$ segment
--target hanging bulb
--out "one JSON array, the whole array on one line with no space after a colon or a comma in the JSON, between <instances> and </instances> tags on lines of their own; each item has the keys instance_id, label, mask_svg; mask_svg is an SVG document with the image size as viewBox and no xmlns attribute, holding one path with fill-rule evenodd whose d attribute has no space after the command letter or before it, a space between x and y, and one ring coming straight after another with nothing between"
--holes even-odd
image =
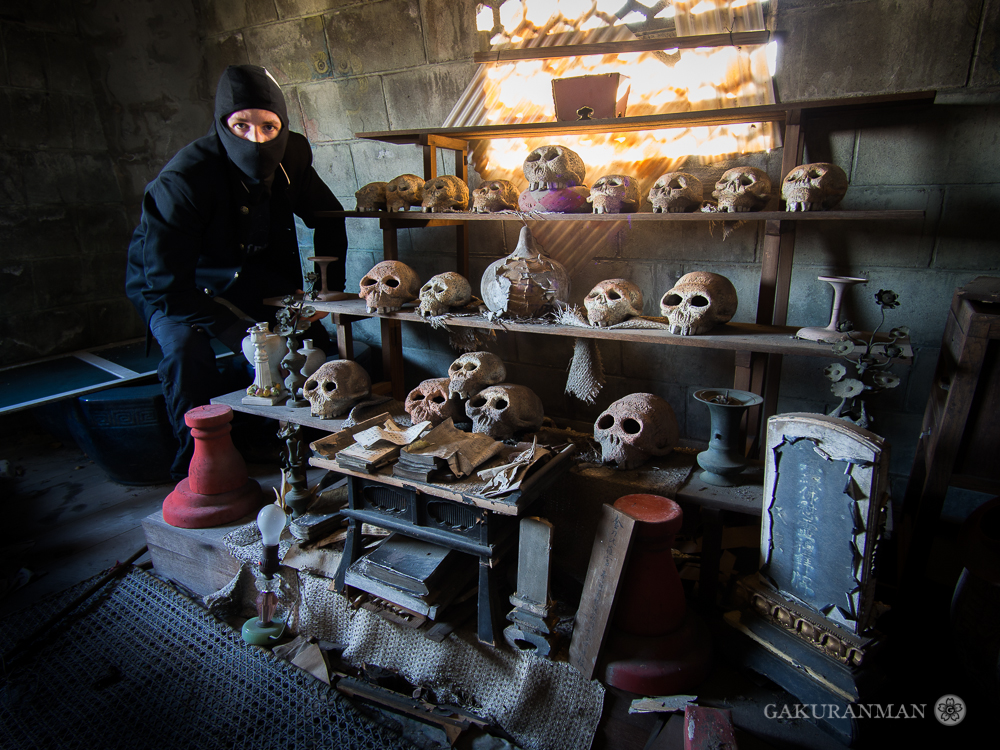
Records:
<instances>
[{"instance_id":1,"label":"hanging bulb","mask_svg":"<svg viewBox=\"0 0 1000 750\"><path fill-rule=\"evenodd\" d=\"M286 522L286 514L281 508L274 504L270 504L263 507L257 517L257 524L261 532L262 539L264 546L277 546Z\"/></svg>"}]
</instances>

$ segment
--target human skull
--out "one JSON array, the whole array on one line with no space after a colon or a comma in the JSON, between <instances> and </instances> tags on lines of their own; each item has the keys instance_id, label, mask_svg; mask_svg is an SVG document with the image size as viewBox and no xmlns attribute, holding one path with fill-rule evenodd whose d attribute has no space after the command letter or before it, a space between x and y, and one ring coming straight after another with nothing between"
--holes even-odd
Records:
<instances>
[{"instance_id":1,"label":"human skull","mask_svg":"<svg viewBox=\"0 0 1000 750\"><path fill-rule=\"evenodd\" d=\"M419 292L419 312L421 316L428 317L437 316L447 313L451 307L461 307L467 305L471 300L471 286L468 280L456 272L446 272L435 276L422 286Z\"/></svg>"},{"instance_id":2,"label":"human skull","mask_svg":"<svg viewBox=\"0 0 1000 750\"><path fill-rule=\"evenodd\" d=\"M500 384L490 386L469 399L465 407L466 413L473 421L473 432L485 434L497 440L503 440L511 437L517 432L529 429L538 429L542 424L544 413L541 399L529 387L513 384Z\"/></svg>"},{"instance_id":3,"label":"human skull","mask_svg":"<svg viewBox=\"0 0 1000 750\"><path fill-rule=\"evenodd\" d=\"M388 183L384 182L374 182L365 185L355 193L357 203L356 210L360 212L372 212L387 209L387 202L386 191Z\"/></svg>"},{"instance_id":4,"label":"human skull","mask_svg":"<svg viewBox=\"0 0 1000 750\"><path fill-rule=\"evenodd\" d=\"M573 151L563 146L555 145L547 145L534 149L523 162L524 175L529 184L529 190L561 189L583 184L586 168L581 157Z\"/></svg>"},{"instance_id":5,"label":"human skull","mask_svg":"<svg viewBox=\"0 0 1000 750\"><path fill-rule=\"evenodd\" d=\"M360 295L364 298L368 313L380 312L384 313L401 309L402 305L417 298L420 287L420 281L415 271L405 264L394 260L378 262L360 281Z\"/></svg>"},{"instance_id":6,"label":"human skull","mask_svg":"<svg viewBox=\"0 0 1000 750\"><path fill-rule=\"evenodd\" d=\"M443 175L424 182L423 188L423 198L421 204L423 212L437 212L464 211L468 208L469 200L469 189L464 181L454 175Z\"/></svg>"},{"instance_id":7,"label":"human skull","mask_svg":"<svg viewBox=\"0 0 1000 750\"><path fill-rule=\"evenodd\" d=\"M356 362L349 360L334 360L323 364L306 381L303 387L303 394L310 404L312 416L324 419L331 419L347 411L353 404L369 395L371 390L371 382L368 373Z\"/></svg>"},{"instance_id":8,"label":"human skull","mask_svg":"<svg viewBox=\"0 0 1000 750\"><path fill-rule=\"evenodd\" d=\"M634 178L623 175L607 175L600 178L592 187L587 200L593 204L593 213L632 213L638 211L640 202L639 184Z\"/></svg>"},{"instance_id":9,"label":"human skull","mask_svg":"<svg viewBox=\"0 0 1000 750\"><path fill-rule=\"evenodd\" d=\"M594 425L594 437L601 446L603 463L615 465L620 470L635 469L652 456L661 456L669 454L677 444L679 437L678 424L673 409L664 399L649 393L635 393L613 402L606 411L599 416Z\"/></svg>"},{"instance_id":10,"label":"human skull","mask_svg":"<svg viewBox=\"0 0 1000 750\"><path fill-rule=\"evenodd\" d=\"M437 378L423 381L406 396L405 407L414 424L427 420L435 426L449 418L460 418L465 415L459 399L452 399L449 388L450 378Z\"/></svg>"},{"instance_id":11,"label":"human skull","mask_svg":"<svg viewBox=\"0 0 1000 750\"><path fill-rule=\"evenodd\" d=\"M408 211L411 206L418 206L422 203L424 180L414 174L405 174L396 177L386 185L386 195L388 211Z\"/></svg>"},{"instance_id":12,"label":"human skull","mask_svg":"<svg viewBox=\"0 0 1000 750\"><path fill-rule=\"evenodd\" d=\"M518 193L516 187L508 180L492 180L473 190L473 204L472 211L478 213L491 213L506 210L516 210L518 206Z\"/></svg>"},{"instance_id":13,"label":"human skull","mask_svg":"<svg viewBox=\"0 0 1000 750\"><path fill-rule=\"evenodd\" d=\"M759 210L764 207L770 198L771 182L766 172L752 166L741 166L726 171L717 183L713 195L718 201L718 212L743 212Z\"/></svg>"},{"instance_id":14,"label":"human skull","mask_svg":"<svg viewBox=\"0 0 1000 750\"><path fill-rule=\"evenodd\" d=\"M782 197L786 202L787 211L804 211L830 209L838 204L846 193L849 184L845 170L833 163L812 163L799 166L790 171L782 182Z\"/></svg>"},{"instance_id":15,"label":"human skull","mask_svg":"<svg viewBox=\"0 0 1000 750\"><path fill-rule=\"evenodd\" d=\"M593 326L604 327L622 323L627 317L642 315L643 295L640 289L633 283L623 279L612 279L599 282L583 300L589 321Z\"/></svg>"},{"instance_id":16,"label":"human skull","mask_svg":"<svg viewBox=\"0 0 1000 750\"><path fill-rule=\"evenodd\" d=\"M715 326L727 323L735 314L738 304L737 292L732 283L723 276L708 272L692 272L681 277L673 288L666 292L660 302L661 314L669 320L671 333L682 335L696 335L705 333Z\"/></svg>"},{"instance_id":17,"label":"human skull","mask_svg":"<svg viewBox=\"0 0 1000 750\"><path fill-rule=\"evenodd\" d=\"M458 358L449 366L450 393L459 395L463 398L467 399L489 386L502 382L506 375L506 369L501 359L496 355L489 352L481 351L465 353Z\"/></svg>"},{"instance_id":18,"label":"human skull","mask_svg":"<svg viewBox=\"0 0 1000 750\"><path fill-rule=\"evenodd\" d=\"M659 177L654 184L649 193L648 197L655 213L665 212L678 213L697 210L703 199L703 186L701 180L689 173L681 172L669 172Z\"/></svg>"}]
</instances>

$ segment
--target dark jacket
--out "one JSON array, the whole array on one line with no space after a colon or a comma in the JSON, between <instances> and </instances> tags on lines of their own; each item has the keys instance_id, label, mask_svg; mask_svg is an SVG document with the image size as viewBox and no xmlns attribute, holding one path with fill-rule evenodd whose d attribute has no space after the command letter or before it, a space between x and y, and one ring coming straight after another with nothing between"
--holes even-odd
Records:
<instances>
[{"instance_id":1,"label":"dark jacket","mask_svg":"<svg viewBox=\"0 0 1000 750\"><path fill-rule=\"evenodd\" d=\"M147 322L156 309L172 319L200 327L237 352L249 324L214 298L221 296L256 320L273 319L274 309L261 304L264 298L294 293L303 283L293 213L314 229L315 254L346 257L347 243L344 219L320 219L315 212L342 210L342 206L312 167L312 152L304 136L291 132L281 164L268 184L251 182L228 158L217 133L198 139L179 151L146 188L140 222L129 245L126 293Z\"/></svg>"}]
</instances>

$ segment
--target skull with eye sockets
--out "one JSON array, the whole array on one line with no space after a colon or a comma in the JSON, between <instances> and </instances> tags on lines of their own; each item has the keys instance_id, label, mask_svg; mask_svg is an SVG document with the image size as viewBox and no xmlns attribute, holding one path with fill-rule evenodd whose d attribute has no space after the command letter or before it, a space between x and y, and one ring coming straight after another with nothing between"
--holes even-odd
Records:
<instances>
[{"instance_id":1,"label":"skull with eye sockets","mask_svg":"<svg viewBox=\"0 0 1000 750\"><path fill-rule=\"evenodd\" d=\"M310 404L312 416L324 419L331 419L345 412L358 401L371 394L371 382L368 373L353 360L335 360L323 364L306 381L303 387L303 394Z\"/></svg>"},{"instance_id":2,"label":"skull with eye sockets","mask_svg":"<svg viewBox=\"0 0 1000 750\"><path fill-rule=\"evenodd\" d=\"M387 211L408 211L411 206L420 206L423 199L423 192L424 180L414 174L405 174L396 177L387 184L386 189Z\"/></svg>"},{"instance_id":3,"label":"skull with eye sockets","mask_svg":"<svg viewBox=\"0 0 1000 750\"><path fill-rule=\"evenodd\" d=\"M651 393L636 393L615 401L596 421L594 427L594 438L601 445L603 463L612 465L621 470L635 469L651 457L668 455L678 443L679 431L676 417L670 405L663 399Z\"/></svg>"},{"instance_id":4,"label":"skull with eye sockets","mask_svg":"<svg viewBox=\"0 0 1000 750\"><path fill-rule=\"evenodd\" d=\"M449 388L450 378L437 378L423 381L407 395L405 402L405 408L414 424L424 421L429 421L435 426L449 418L459 419L465 415L459 399L452 399Z\"/></svg>"},{"instance_id":5,"label":"skull with eye sockets","mask_svg":"<svg viewBox=\"0 0 1000 750\"><path fill-rule=\"evenodd\" d=\"M521 385L507 384L499 384L488 387L469 399L466 405L466 413L473 421L473 431L485 434L496 440L505 440L522 431L541 427L544 415L541 399L531 389Z\"/></svg>"},{"instance_id":6,"label":"skull with eye sockets","mask_svg":"<svg viewBox=\"0 0 1000 750\"><path fill-rule=\"evenodd\" d=\"M470 398L485 388L503 381L506 376L506 369L501 359L495 354L483 351L464 353L450 365L449 370L450 383L449 387L450 393L459 395L464 399Z\"/></svg>"},{"instance_id":7,"label":"skull with eye sockets","mask_svg":"<svg viewBox=\"0 0 1000 750\"><path fill-rule=\"evenodd\" d=\"M642 315L643 299L642 291L633 283L623 279L609 279L601 282L593 288L584 300L589 322L594 326L603 327L619 324L630 317Z\"/></svg>"},{"instance_id":8,"label":"skull with eye sockets","mask_svg":"<svg viewBox=\"0 0 1000 750\"><path fill-rule=\"evenodd\" d=\"M419 290L419 312L422 317L433 317L445 314L453 307L463 307L471 301L471 286L468 280L456 272L446 272L433 277Z\"/></svg>"}]
</instances>

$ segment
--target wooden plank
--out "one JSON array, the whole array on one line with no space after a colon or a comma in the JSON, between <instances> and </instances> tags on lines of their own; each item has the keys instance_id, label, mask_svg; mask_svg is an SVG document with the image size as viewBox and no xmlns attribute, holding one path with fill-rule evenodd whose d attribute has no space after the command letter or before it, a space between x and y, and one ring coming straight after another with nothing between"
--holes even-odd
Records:
<instances>
[{"instance_id":1,"label":"wooden plank","mask_svg":"<svg viewBox=\"0 0 1000 750\"><path fill-rule=\"evenodd\" d=\"M433 145L429 145L425 143L422 147L423 155L423 159L424 177L425 181L433 179L438 176L437 165L437 147ZM428 136L421 140L427 141L436 136Z\"/></svg>"},{"instance_id":2,"label":"wooden plank","mask_svg":"<svg viewBox=\"0 0 1000 750\"><path fill-rule=\"evenodd\" d=\"M421 145L443 148L463 153L467 151L469 146L468 141L460 139L445 136L429 134L430 135L423 136L420 140ZM461 176L457 171L457 175ZM460 153L459 158L462 158Z\"/></svg>"},{"instance_id":3,"label":"wooden plank","mask_svg":"<svg viewBox=\"0 0 1000 750\"><path fill-rule=\"evenodd\" d=\"M449 226L471 221L546 221L595 222L620 221L687 222L805 221L858 221L917 220L925 218L925 211L916 209L863 210L833 209L828 211L789 212L785 211L762 211L738 214L720 213L661 213L643 212L627 214L602 214L522 213L515 211L492 213L450 212L446 214L425 214L419 211L386 212L330 211L317 212L317 216L325 218L378 218L384 231L387 227L400 228L421 228L431 226Z\"/></svg>"},{"instance_id":4,"label":"wooden plank","mask_svg":"<svg viewBox=\"0 0 1000 750\"><path fill-rule=\"evenodd\" d=\"M341 429L346 417L338 419L322 419L311 415L310 407L293 408L282 405L271 406L261 405L243 404L241 398L246 395L244 391L237 391L215 397L211 400L211 404L218 404L230 406L234 411L265 417L285 422L289 422L310 427L327 432L335 432Z\"/></svg>"},{"instance_id":5,"label":"wooden plank","mask_svg":"<svg viewBox=\"0 0 1000 750\"><path fill-rule=\"evenodd\" d=\"M595 537L580 604L576 614L569 652L569 662L581 672L586 679L593 678L604 641L614 613L619 581L626 567L630 549L635 520L606 503L601 509L602 513Z\"/></svg>"},{"instance_id":6,"label":"wooden plank","mask_svg":"<svg viewBox=\"0 0 1000 750\"><path fill-rule=\"evenodd\" d=\"M520 49L506 49L475 53L474 62L482 64L487 64L512 61L615 54L709 47L766 45L771 39L771 31L759 31L666 37L568 45L539 46Z\"/></svg>"},{"instance_id":7,"label":"wooden plank","mask_svg":"<svg viewBox=\"0 0 1000 750\"><path fill-rule=\"evenodd\" d=\"M405 400L407 393L405 385L404 365L402 351L402 334L400 321L381 316L380 323L382 358L382 376L391 383L393 398L401 402Z\"/></svg>"},{"instance_id":8,"label":"wooden plank","mask_svg":"<svg viewBox=\"0 0 1000 750\"><path fill-rule=\"evenodd\" d=\"M215 592L230 582L239 571L240 564L225 547L222 539L234 529L253 520L253 515L236 522L217 527L204 529L182 529L167 524L163 519L161 510L142 519L142 526L153 563L157 573L184 586L193 592L202 596Z\"/></svg>"},{"instance_id":9,"label":"wooden plank","mask_svg":"<svg viewBox=\"0 0 1000 750\"><path fill-rule=\"evenodd\" d=\"M891 106L926 106L932 104L936 94L934 90L896 94L795 102L710 110L679 112L643 116L583 121L504 124L466 127L362 132L354 137L400 144L419 144L420 137L427 135L438 135L470 140L501 138L521 138L537 136L570 135L597 132L615 133L657 129L765 122L784 122L787 110L798 109L818 114L830 111L846 112Z\"/></svg>"},{"instance_id":10,"label":"wooden plank","mask_svg":"<svg viewBox=\"0 0 1000 750\"><path fill-rule=\"evenodd\" d=\"M338 354L341 359L348 360L354 360L353 328L351 324L358 319L350 316L335 313L332 316L336 331L338 350Z\"/></svg>"}]
</instances>

